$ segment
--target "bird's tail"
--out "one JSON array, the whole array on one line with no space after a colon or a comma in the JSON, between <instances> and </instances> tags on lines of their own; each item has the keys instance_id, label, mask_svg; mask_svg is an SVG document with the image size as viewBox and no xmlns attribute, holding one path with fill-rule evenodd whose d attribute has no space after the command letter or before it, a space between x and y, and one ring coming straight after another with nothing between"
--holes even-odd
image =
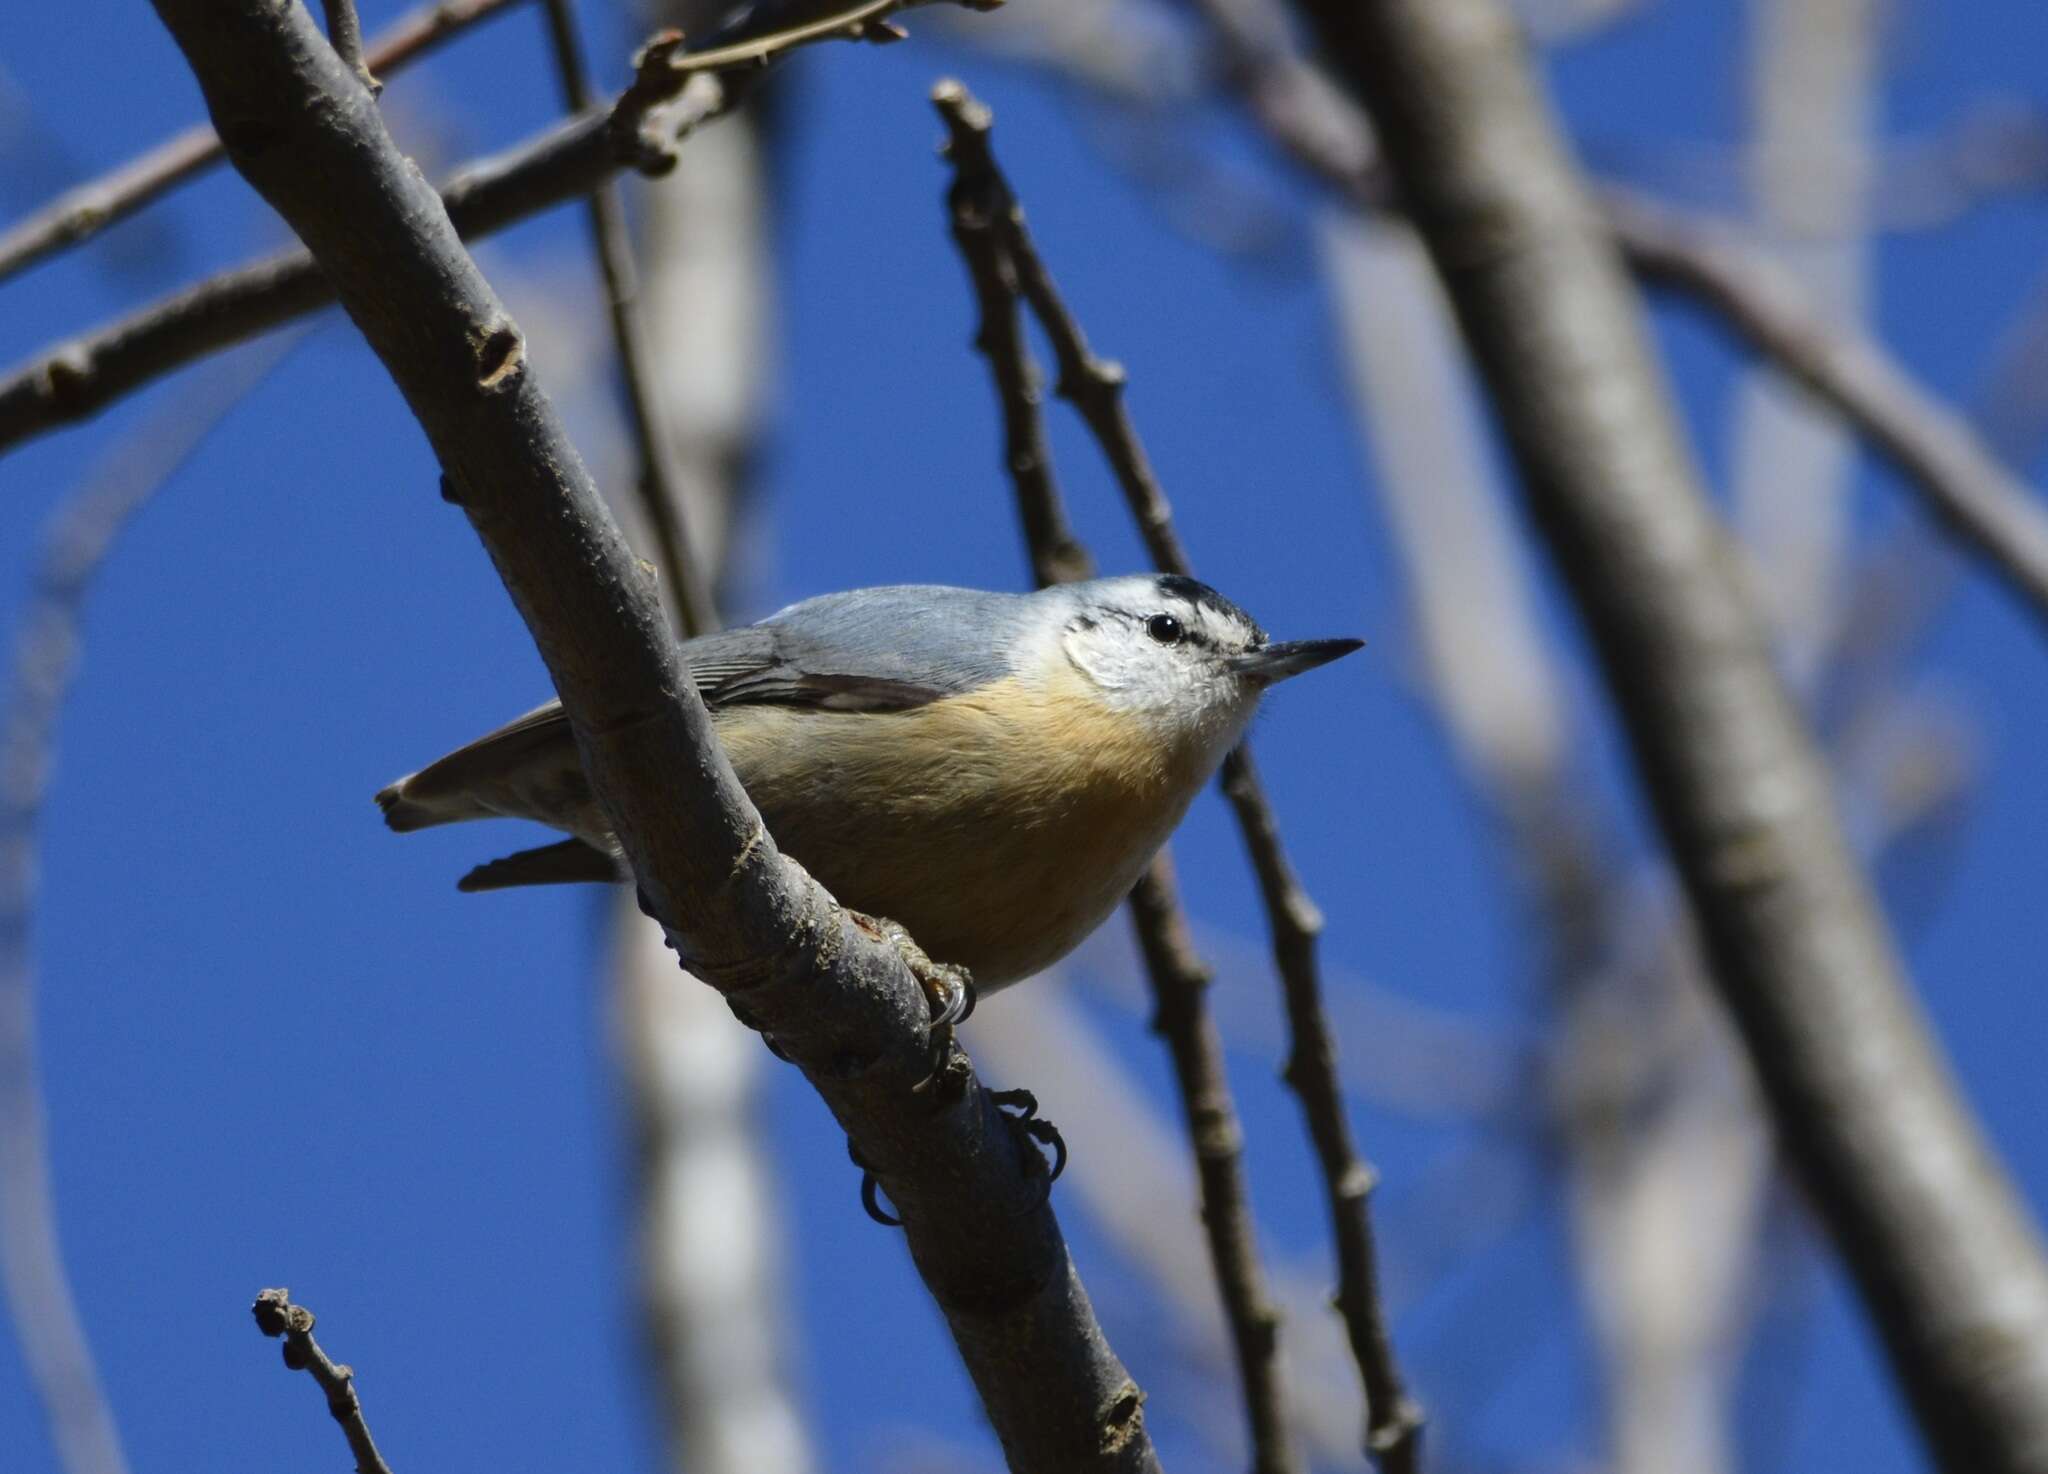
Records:
<instances>
[{"instance_id":1,"label":"bird's tail","mask_svg":"<svg viewBox=\"0 0 2048 1474\"><path fill-rule=\"evenodd\" d=\"M463 816L448 813L420 802L408 795L407 789L417 775L408 775L380 790L374 797L390 830L403 833L452 822Z\"/></svg>"}]
</instances>

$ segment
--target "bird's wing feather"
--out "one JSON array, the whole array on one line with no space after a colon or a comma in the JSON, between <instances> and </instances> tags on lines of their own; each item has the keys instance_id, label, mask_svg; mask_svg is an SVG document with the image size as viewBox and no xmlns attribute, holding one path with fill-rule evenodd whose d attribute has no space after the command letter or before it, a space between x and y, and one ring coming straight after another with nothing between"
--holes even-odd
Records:
<instances>
[{"instance_id":1,"label":"bird's wing feather","mask_svg":"<svg viewBox=\"0 0 2048 1474\"><path fill-rule=\"evenodd\" d=\"M904 585L825 595L786 608L762 622L689 640L683 648L697 690L710 708L770 704L842 711L900 711L974 689L1006 674L1014 633L1026 616L1021 596ZM405 783L408 797L459 792L540 758L561 759L572 735L558 700L547 703L437 760Z\"/></svg>"}]
</instances>

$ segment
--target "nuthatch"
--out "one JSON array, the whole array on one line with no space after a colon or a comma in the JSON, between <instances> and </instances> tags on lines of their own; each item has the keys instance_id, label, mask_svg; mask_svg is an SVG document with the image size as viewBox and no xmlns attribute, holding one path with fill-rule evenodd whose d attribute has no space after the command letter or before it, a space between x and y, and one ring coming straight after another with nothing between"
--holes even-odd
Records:
<instances>
[{"instance_id":1,"label":"nuthatch","mask_svg":"<svg viewBox=\"0 0 2048 1474\"><path fill-rule=\"evenodd\" d=\"M1245 728L1268 686L1358 649L1352 638L1272 643L1252 617L1212 589L1187 577L1134 575L1052 587L1025 596L932 586L874 588L810 598L755 624L692 640L682 648L724 748L777 843L848 907L900 923L929 956L967 970L982 994L1036 973L1073 950L1121 902ZM382 790L376 799L394 831L497 816L534 819L575 837L482 865L460 880L462 890L626 878L614 837L585 777L561 706L552 702Z\"/></svg>"}]
</instances>

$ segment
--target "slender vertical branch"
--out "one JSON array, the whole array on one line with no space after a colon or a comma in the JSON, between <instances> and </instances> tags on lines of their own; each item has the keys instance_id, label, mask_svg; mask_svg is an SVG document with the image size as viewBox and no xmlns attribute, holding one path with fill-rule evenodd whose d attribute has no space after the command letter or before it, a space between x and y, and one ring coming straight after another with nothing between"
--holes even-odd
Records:
<instances>
[{"instance_id":1,"label":"slender vertical branch","mask_svg":"<svg viewBox=\"0 0 2048 1474\"><path fill-rule=\"evenodd\" d=\"M1423 1414L1404 1388L1385 1328L1367 1202L1375 1178L1352 1144L1322 992L1316 946L1323 920L1290 866L1246 743L1226 759L1222 778L1255 871L1267 914L1290 1027L1290 1053L1283 1077L1298 1097L1321 1168L1339 1266L1338 1309L1344 1320L1368 1400L1367 1448L1390 1474L1417 1468ZM1018 202L992 156L987 113L955 84L943 84L935 98L948 124L956 170L982 179L987 198L978 208L993 224L1005 266L1048 334L1058 365L1057 392L1079 412L1110 464L1157 568L1189 576L1193 572L1165 498L1123 401L1123 369L1094 355L1029 237Z\"/></svg>"},{"instance_id":2,"label":"slender vertical branch","mask_svg":"<svg viewBox=\"0 0 2048 1474\"><path fill-rule=\"evenodd\" d=\"M342 1430L356 1462L357 1474L392 1474L391 1468L377 1449L366 1420L350 1366L335 1363L312 1336L316 1318L308 1308L292 1303L288 1289L276 1288L261 1290L251 1308L258 1328L265 1336L281 1339L284 1364L290 1369L307 1371L323 1391L329 1412Z\"/></svg>"},{"instance_id":3,"label":"slender vertical branch","mask_svg":"<svg viewBox=\"0 0 2048 1474\"><path fill-rule=\"evenodd\" d=\"M2048 1457L2048 1276L2039 1239L1936 1048L1834 809L1827 772L1778 675L1679 431L1619 256L1573 163L1506 9L1494 0L1301 0L1301 8L1368 110L1401 196L1443 277L1522 472L1524 496L1586 624L1704 940L1715 985L1741 1033L1782 1140L1880 1329L1896 1376L1937 1456L1951 1471L2040 1471Z\"/></svg>"},{"instance_id":4,"label":"slender vertical branch","mask_svg":"<svg viewBox=\"0 0 2048 1474\"><path fill-rule=\"evenodd\" d=\"M1237 1363L1257 1474L1294 1474L1303 1467L1288 1434L1279 1365L1278 1314L1267 1287L1243 1165L1243 1140L1218 1031L1205 999L1212 972L1196 953L1180 906L1170 856L1162 850L1130 896L1130 908L1154 999L1154 1028L1168 1043L1198 1173L1202 1220ZM1018 207L989 150L990 113L954 81L936 87L933 100L950 133L947 153L955 172L946 197L951 228L974 290L980 315L974 343L989 363L1004 424L1004 452L1035 577L1040 586L1093 577L1093 559L1071 529L1053 472L1040 411L1039 376L1024 338L1015 272L1005 245L1005 221Z\"/></svg>"},{"instance_id":5,"label":"slender vertical branch","mask_svg":"<svg viewBox=\"0 0 2048 1474\"><path fill-rule=\"evenodd\" d=\"M717 616L689 534L686 503L673 445L652 387L653 376L648 350L636 311L636 275L620 192L614 182L600 183L585 199L585 211L617 349L628 427L640 462L635 483L640 508L655 539L669 602L686 638L715 630ZM564 102L572 113L582 114L597 104L576 30L572 0L543 0L552 49Z\"/></svg>"},{"instance_id":6,"label":"slender vertical branch","mask_svg":"<svg viewBox=\"0 0 2048 1474\"><path fill-rule=\"evenodd\" d=\"M1244 1137L1228 1079L1221 1035L1205 998L1214 974L1195 950L1179 900L1170 854L1160 852L1129 898L1131 917L1152 986L1155 1032L1168 1042L1197 1169L1204 1229L1247 1399L1255 1470L1260 1474L1279 1474L1302 1467L1287 1430L1279 1354L1280 1315L1266 1284L1243 1165Z\"/></svg>"}]
</instances>

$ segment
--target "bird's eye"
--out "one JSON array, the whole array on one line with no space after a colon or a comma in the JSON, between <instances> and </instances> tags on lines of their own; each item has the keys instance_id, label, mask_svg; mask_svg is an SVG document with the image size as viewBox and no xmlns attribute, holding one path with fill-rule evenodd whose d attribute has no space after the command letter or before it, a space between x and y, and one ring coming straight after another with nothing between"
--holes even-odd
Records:
<instances>
[{"instance_id":1,"label":"bird's eye","mask_svg":"<svg viewBox=\"0 0 2048 1474\"><path fill-rule=\"evenodd\" d=\"M1184 630L1180 621L1171 615L1159 614L1151 617L1147 622L1147 631L1151 638L1160 644L1170 646L1179 644L1184 636Z\"/></svg>"}]
</instances>

